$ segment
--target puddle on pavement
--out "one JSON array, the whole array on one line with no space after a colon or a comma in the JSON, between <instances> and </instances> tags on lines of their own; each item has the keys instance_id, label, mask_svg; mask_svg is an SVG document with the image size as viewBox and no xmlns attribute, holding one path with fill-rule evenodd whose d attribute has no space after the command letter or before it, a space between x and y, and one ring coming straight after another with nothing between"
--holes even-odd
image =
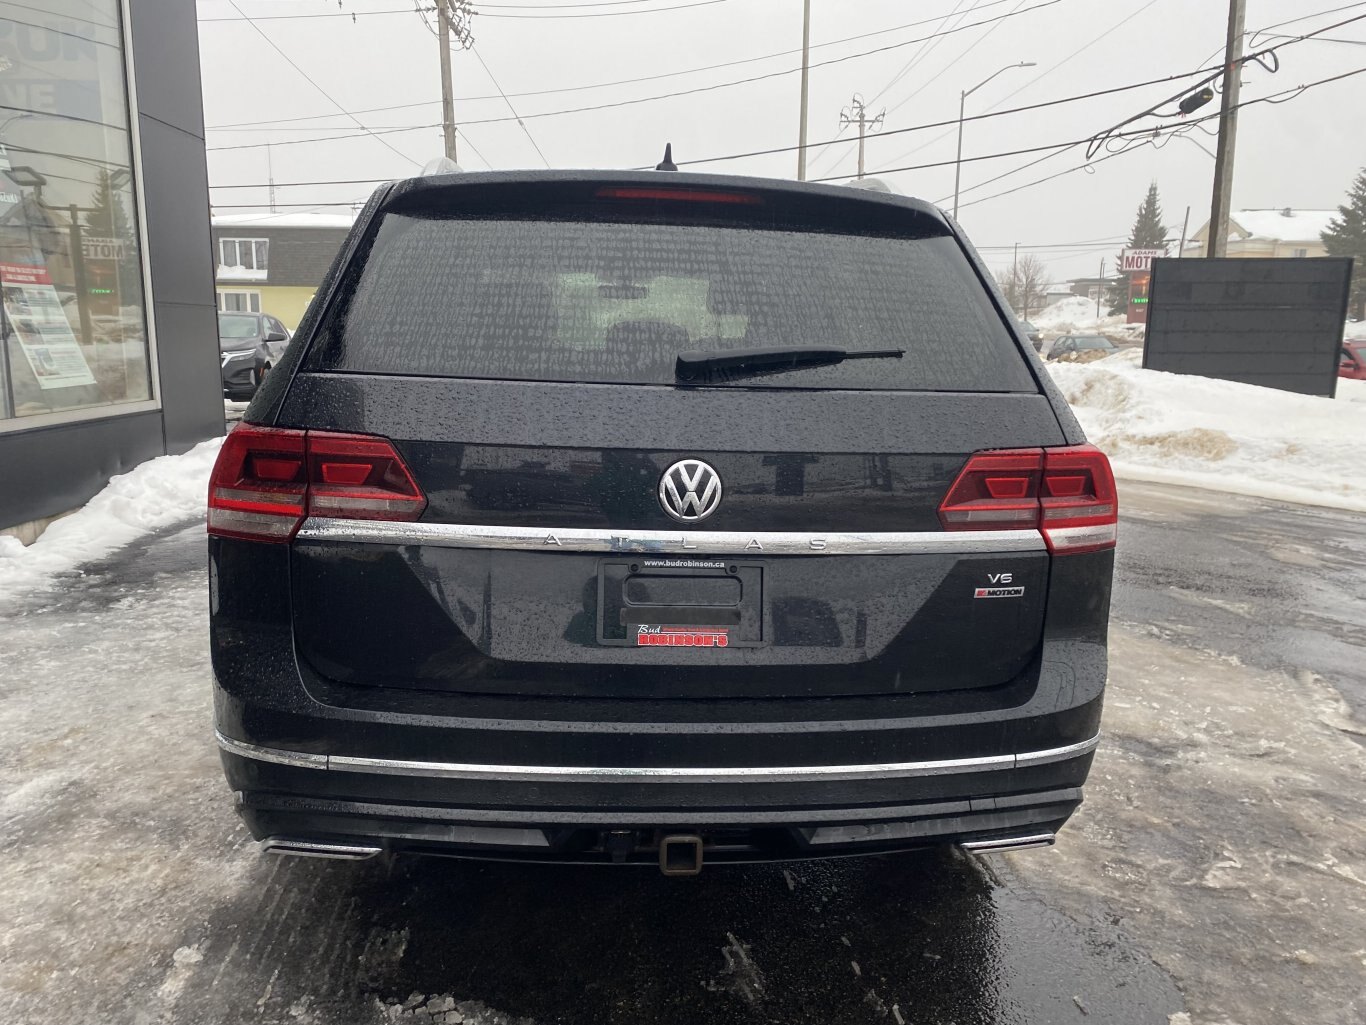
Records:
<instances>
[{"instance_id":1,"label":"puddle on pavement","mask_svg":"<svg viewBox=\"0 0 1366 1025\"><path fill-rule=\"evenodd\" d=\"M963 857L935 854L782 866L718 866L693 879L667 879L650 870L520 866L412 858L383 863L262 862L257 886L183 941L200 956L201 969L177 984L173 1017L191 1015L196 1022L280 1022L443 1021L450 1008L477 1025L525 1020L589 1025L766 1022L1032 1023L1073 1022L1165 1025L1182 1001L1170 978L1103 921L1080 927L1017 884L999 884Z\"/></svg>"}]
</instances>

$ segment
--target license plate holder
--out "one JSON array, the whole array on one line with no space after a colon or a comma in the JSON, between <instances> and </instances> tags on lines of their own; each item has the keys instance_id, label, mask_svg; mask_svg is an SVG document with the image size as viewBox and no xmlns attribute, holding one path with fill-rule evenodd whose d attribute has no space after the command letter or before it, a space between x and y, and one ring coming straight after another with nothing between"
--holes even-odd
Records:
<instances>
[{"instance_id":1,"label":"license plate holder","mask_svg":"<svg viewBox=\"0 0 1366 1025\"><path fill-rule=\"evenodd\" d=\"M763 592L764 564L705 558L674 559L637 557L599 562L597 641L602 645L646 648L658 652L677 652L690 648L738 648L763 646L766 642L766 621Z\"/></svg>"}]
</instances>

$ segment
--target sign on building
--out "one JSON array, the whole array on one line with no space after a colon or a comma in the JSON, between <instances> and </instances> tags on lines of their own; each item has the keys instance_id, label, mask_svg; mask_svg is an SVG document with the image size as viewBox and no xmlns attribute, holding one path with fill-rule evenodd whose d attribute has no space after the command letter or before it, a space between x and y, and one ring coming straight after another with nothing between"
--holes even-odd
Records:
<instances>
[{"instance_id":1,"label":"sign on building","mask_svg":"<svg viewBox=\"0 0 1366 1025\"><path fill-rule=\"evenodd\" d=\"M82 255L85 260L124 260L125 252L124 243L121 239L92 236L83 236L81 240L82 246Z\"/></svg>"},{"instance_id":2,"label":"sign on building","mask_svg":"<svg viewBox=\"0 0 1366 1025\"><path fill-rule=\"evenodd\" d=\"M1120 273L1149 273L1153 259L1160 258L1166 255L1165 250L1157 248L1141 248L1129 249L1125 248L1121 254L1121 264L1119 269Z\"/></svg>"}]
</instances>

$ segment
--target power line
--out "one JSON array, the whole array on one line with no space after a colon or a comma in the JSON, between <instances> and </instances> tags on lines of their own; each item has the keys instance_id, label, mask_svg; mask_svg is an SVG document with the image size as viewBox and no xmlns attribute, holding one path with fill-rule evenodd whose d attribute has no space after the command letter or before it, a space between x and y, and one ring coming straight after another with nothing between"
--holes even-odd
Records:
<instances>
[{"instance_id":1,"label":"power line","mask_svg":"<svg viewBox=\"0 0 1366 1025\"><path fill-rule=\"evenodd\" d=\"M930 41L925 41L911 56L887 84L882 87L869 102L874 103L900 80L922 57L932 45ZM977 8L977 0L974 0L973 6L960 14L959 10L966 0L956 0L953 9L941 18L939 26L942 30L956 14L960 23L967 15ZM821 147L815 161L822 162L831 155L830 144ZM847 155L847 151L835 151L835 163L831 165L832 169L839 166ZM836 140L842 137L846 124L837 135Z\"/></svg>"},{"instance_id":2,"label":"power line","mask_svg":"<svg viewBox=\"0 0 1366 1025\"><path fill-rule=\"evenodd\" d=\"M801 68L790 68L747 78L661 94L561 110L541 112L524 115L528 119L597 111L703 93L785 76L798 72ZM252 143L208 147L208 151L217 151L315 143L356 137L360 134L378 135L421 130L437 126L433 123L388 129L367 129L362 133L352 133L311 140L298 140L275 143ZM887 45L810 64L811 68L828 66L915 44L933 35ZM1064 0L1044 0L1027 9L1009 12L991 19L948 30L949 34L974 28L1020 14L1025 14L1064 2ZM491 118L463 122L467 124L502 123L516 118ZM354 121L354 114L346 112Z\"/></svg>"},{"instance_id":3,"label":"power line","mask_svg":"<svg viewBox=\"0 0 1366 1025\"><path fill-rule=\"evenodd\" d=\"M1275 51L1280 47L1298 42L1310 40L1319 34L1366 17L1366 15L1362 15L1336 24L1327 26L1301 36L1290 38L1288 42L1276 44L1272 46L1245 55L1240 59L1239 64L1240 68L1251 62L1265 63L1261 59L1267 56L1271 56L1276 59L1276 63L1272 69L1274 71L1279 68L1279 62ZM1012 170L996 176L984 182L980 182L962 191L973 191L1020 172L1054 157L1067 150L1073 148L1072 146L1061 146L1056 149L1055 152L1049 153L1042 157L1031 161ZM1109 131L1113 131L1142 117L1154 115L1158 108L1168 103L1174 102L1181 97L1179 93L1177 96L1171 97L1162 101L1140 114L1121 122ZM1205 79L1183 89L1183 93L1197 88L1220 77L1223 72L1222 65ZM1089 140L1092 144L1093 148L1088 153L1088 159L1094 155L1095 149L1104 144L1107 138L1107 132L1103 132L1098 133ZM1124 22L1122 21L1085 46L1090 46L1122 25ZM1209 118L1202 118L1189 124L1193 127L1198 125ZM1136 11L1127 18L1123 20L1126 21L1146 9L1146 6L1139 11ZM1064 62L1074 56L1081 51L1077 51L1064 60ZM1352 6L1366 6L1366 3L1359 3ZM1151 0L1147 6L1151 6L1155 0ZM919 147L915 150L907 151L907 153L918 151ZM1005 195L1010 193L1006 192L997 195Z\"/></svg>"},{"instance_id":4,"label":"power line","mask_svg":"<svg viewBox=\"0 0 1366 1025\"><path fill-rule=\"evenodd\" d=\"M1154 143L1150 142L1130 145L1101 157L1028 183L962 204L968 206L1003 197L1081 170L1088 170L1097 164ZM1240 102L1240 108L1262 103L1278 104L1287 102L1309 89L1366 73L1366 66L1355 70L1298 86L1268 96ZM1145 133L1118 133L1136 138L1143 134L1149 134L1155 139L1165 132L1173 135L1200 122L1219 118L1217 112L1187 124L1153 129Z\"/></svg>"},{"instance_id":5,"label":"power line","mask_svg":"<svg viewBox=\"0 0 1366 1025\"><path fill-rule=\"evenodd\" d=\"M954 66L970 53L974 49L988 38L990 34L1000 27L998 22L971 43L952 60L943 69L890 108L890 112L894 112L904 106L940 78L949 68Z\"/></svg>"},{"instance_id":6,"label":"power line","mask_svg":"<svg viewBox=\"0 0 1366 1025\"><path fill-rule=\"evenodd\" d=\"M550 163L506 94L482 56L472 44L471 51L484 69L499 92L516 121L547 168L551 167Z\"/></svg>"},{"instance_id":7,"label":"power line","mask_svg":"<svg viewBox=\"0 0 1366 1025\"><path fill-rule=\"evenodd\" d=\"M973 115L963 120L970 122L1007 116L1162 84L1206 73L1211 69L1203 68L1194 71L1181 73L1091 92L1069 96L1010 109ZM678 161L679 166L688 166L790 152L796 149L795 144L778 147ZM888 130L880 134L891 135L922 131L957 123L957 118ZM368 179L362 180L317 181L276 183L278 187L335 184L359 184L377 182L391 179ZM210 188L249 188L264 187L264 184L243 184L239 185L214 185ZM810 143L808 147L829 145L839 141L838 137L822 142Z\"/></svg>"},{"instance_id":8,"label":"power line","mask_svg":"<svg viewBox=\"0 0 1366 1025\"><path fill-rule=\"evenodd\" d=\"M695 0L695 2L668 7L639 9L624 11L614 11L556 14L491 14L484 10L476 11L481 17L507 19L530 20L550 20L605 17L660 13L688 9L726 2L726 0Z\"/></svg>"},{"instance_id":9,"label":"power line","mask_svg":"<svg viewBox=\"0 0 1366 1025\"><path fill-rule=\"evenodd\" d=\"M800 49L793 49L720 63L641 77L585 85L528 91L508 94L512 99L585 91L660 80L765 61L801 53ZM940 17L925 19L875 31L858 34L811 45L812 50L834 46L876 36L880 37L944 20ZM224 130L336 117L335 113L206 126L210 130ZM351 113L360 114L378 113L434 105L440 102L433 100L357 110ZM458 103L498 99L497 94L468 97L456 97ZM1019 0L993 0L977 9L982 10ZM908 46L922 40L910 40Z\"/></svg>"},{"instance_id":10,"label":"power line","mask_svg":"<svg viewBox=\"0 0 1366 1025\"><path fill-rule=\"evenodd\" d=\"M1259 34L1266 32L1271 29L1277 28L1300 21L1307 20L1361 7L1366 6L1366 2L1357 2L1326 10L1299 16L1269 25L1255 31L1251 34L1251 38L1255 38Z\"/></svg>"},{"instance_id":11,"label":"power line","mask_svg":"<svg viewBox=\"0 0 1366 1025\"><path fill-rule=\"evenodd\" d=\"M1194 71L1175 74L1132 84L1077 94L1000 111L986 112L964 118L964 123L1011 115L1133 90L1205 74L1212 69L1202 68ZM796 148L791 145L710 157L677 162L680 166L719 162L750 157L786 152ZM957 117L928 123L887 130L879 134L886 136L903 134L958 124ZM822 146L829 143L815 143ZM875 169L874 174L881 173Z\"/></svg>"},{"instance_id":12,"label":"power line","mask_svg":"<svg viewBox=\"0 0 1366 1025\"><path fill-rule=\"evenodd\" d=\"M985 112L989 113L1020 92L1030 87L1046 76L1070 61L1152 6L1158 0L1149 0L1145 4L1109 28L1020 86L1008 93L994 104L986 108ZM930 147L950 135L953 131L948 131L920 145L911 148L888 160L893 162Z\"/></svg>"},{"instance_id":13,"label":"power line","mask_svg":"<svg viewBox=\"0 0 1366 1025\"><path fill-rule=\"evenodd\" d=\"M357 17L363 17L404 14L408 15L412 14L412 9L393 9L395 10L320 12L297 14L269 15L253 15L254 21L296 20L322 18L349 18L354 21ZM197 18L197 24L229 22L239 22L246 20L245 15L239 18L219 17Z\"/></svg>"},{"instance_id":14,"label":"power line","mask_svg":"<svg viewBox=\"0 0 1366 1025\"><path fill-rule=\"evenodd\" d=\"M418 162L404 154L386 140L379 138L377 133L371 132L355 116L351 114L310 76L253 21L245 15L235 0L228 0L229 3L278 54L320 93L361 128L364 133L376 138L382 144L406 161L418 166Z\"/></svg>"},{"instance_id":15,"label":"power line","mask_svg":"<svg viewBox=\"0 0 1366 1025\"><path fill-rule=\"evenodd\" d=\"M869 102L875 102L902 79L923 56L929 44L928 43L915 53L872 98ZM970 8L960 14L959 9L966 0L956 0L953 9L944 16L942 20L945 24L957 14L960 21L976 8L976 3Z\"/></svg>"},{"instance_id":16,"label":"power line","mask_svg":"<svg viewBox=\"0 0 1366 1025\"><path fill-rule=\"evenodd\" d=\"M963 203L964 207L974 205L1012 194L1081 170L1091 170L1098 164L1149 145L1164 135L1170 137L1220 115L1211 114L1191 122L1117 133L1112 137L1140 140L1098 158L992 195ZM1309 89L1366 73L1365 67L1287 89L1272 95L1242 102L1239 106L1246 107L1261 103L1285 103ZM1051 149L1059 151L1087 143L1088 138L1070 142L965 158L965 162L1000 158ZM927 169L951 165L953 161L886 169L885 173ZM343 202L276 204L285 207L354 206L354 201ZM345 181L306 183L285 183L291 185L369 184L381 180L349 180ZM270 204L227 204L233 208L266 208ZM230 186L209 186L213 188L233 188L262 187L258 185L234 185ZM1107 247L1115 243L1097 239L1097 247ZM834 176L820 181L837 180L844 176ZM1007 247L977 247L981 249L1003 248ZM1078 246L1070 244L1059 244L1074 248Z\"/></svg>"},{"instance_id":17,"label":"power line","mask_svg":"<svg viewBox=\"0 0 1366 1025\"><path fill-rule=\"evenodd\" d=\"M641 8L629 11L590 13L557 13L571 8L584 7L614 6L647 2L647 0L615 0L615 3L595 4L576 4L557 6L483 4L477 6L477 13L490 18L540 18L549 19L654 13L698 7L725 2L727 0L703 0L662 8ZM348 18L354 21L359 17L398 15L411 15L412 9L393 9L391 10L320 12L253 16L256 21L297 20L324 18ZM219 17L197 18L199 24L242 21L243 18ZM495 9L526 10L546 13L522 14L492 14L487 12Z\"/></svg>"}]
</instances>

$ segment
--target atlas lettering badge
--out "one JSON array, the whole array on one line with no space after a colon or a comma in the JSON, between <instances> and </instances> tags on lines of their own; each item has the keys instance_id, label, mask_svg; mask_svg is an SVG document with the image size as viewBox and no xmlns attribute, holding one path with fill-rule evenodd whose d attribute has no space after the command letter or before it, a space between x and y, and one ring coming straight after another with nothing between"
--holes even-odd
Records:
<instances>
[{"instance_id":1,"label":"atlas lettering badge","mask_svg":"<svg viewBox=\"0 0 1366 1025\"><path fill-rule=\"evenodd\" d=\"M728 628L671 626L640 624L636 630L636 646L699 647L728 647Z\"/></svg>"}]
</instances>

